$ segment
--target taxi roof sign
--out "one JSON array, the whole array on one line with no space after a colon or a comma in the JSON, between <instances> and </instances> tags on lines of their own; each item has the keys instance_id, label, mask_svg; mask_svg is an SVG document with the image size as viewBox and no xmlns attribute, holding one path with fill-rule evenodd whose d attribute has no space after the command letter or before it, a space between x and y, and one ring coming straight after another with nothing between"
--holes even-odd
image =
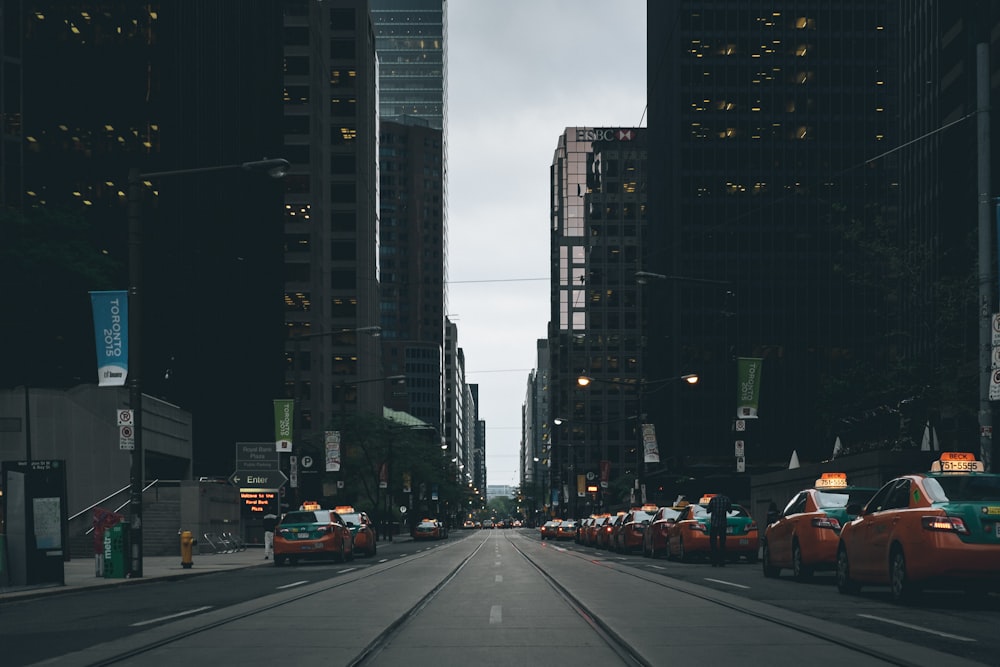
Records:
<instances>
[{"instance_id":1,"label":"taxi roof sign","mask_svg":"<svg viewBox=\"0 0 1000 667\"><path fill-rule=\"evenodd\" d=\"M343 513L355 513L356 509L352 506L342 505L338 505L340 506L335 506L334 511L338 513L338 514Z\"/></svg>"},{"instance_id":2,"label":"taxi roof sign","mask_svg":"<svg viewBox=\"0 0 1000 667\"><path fill-rule=\"evenodd\" d=\"M300 510L317 510L321 509L320 503L313 501L306 501L301 504Z\"/></svg>"},{"instance_id":3,"label":"taxi roof sign","mask_svg":"<svg viewBox=\"0 0 1000 667\"><path fill-rule=\"evenodd\" d=\"M822 474L820 478L816 479L814 487L818 489L847 488L847 478L846 473L840 472L828 472Z\"/></svg>"},{"instance_id":4,"label":"taxi roof sign","mask_svg":"<svg viewBox=\"0 0 1000 667\"><path fill-rule=\"evenodd\" d=\"M712 493L708 493L710 494L705 494L700 498L699 503L700 504L706 504L714 497L719 494Z\"/></svg>"},{"instance_id":5,"label":"taxi roof sign","mask_svg":"<svg viewBox=\"0 0 1000 667\"><path fill-rule=\"evenodd\" d=\"M943 452L939 460L933 462L931 468L931 472L942 472L963 473L976 472L981 473L985 472L985 467L982 461L976 460L975 455L968 452Z\"/></svg>"}]
</instances>

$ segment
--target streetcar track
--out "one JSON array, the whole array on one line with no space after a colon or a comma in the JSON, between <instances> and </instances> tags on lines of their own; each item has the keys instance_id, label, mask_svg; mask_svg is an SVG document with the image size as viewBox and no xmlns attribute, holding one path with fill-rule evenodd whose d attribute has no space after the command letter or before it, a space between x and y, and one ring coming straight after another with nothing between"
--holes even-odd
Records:
<instances>
[{"instance_id":1,"label":"streetcar track","mask_svg":"<svg viewBox=\"0 0 1000 667\"><path fill-rule=\"evenodd\" d=\"M147 643L89 663L87 667L103 667L116 664L134 658L193 636L297 602L310 597L352 584L404 565L417 559L432 555L433 550L423 550L410 555L402 554L395 560L385 564L380 562L376 565L385 565L377 569L373 566L358 572L358 576L346 581L334 579L327 585L317 588L243 612L236 613L217 620L208 622L195 628L180 631ZM485 540L450 573L429 593L372 641L349 665L362 665L374 648L379 648L379 640L386 641L411 617L430 601L444 585L454 577L485 543ZM438 548L448 548L458 543L445 544Z\"/></svg>"},{"instance_id":2,"label":"streetcar track","mask_svg":"<svg viewBox=\"0 0 1000 667\"><path fill-rule=\"evenodd\" d=\"M669 583L670 575L652 573L629 565L628 561L616 563L606 558L596 561L589 553L564 548L560 553L591 563L663 588L690 596L775 625L814 637L857 653L873 657L899 667L920 667L915 663L873 647L863 646L824 631L818 631L799 623L767 613L761 609L749 610L737 604L706 594L699 593L682 586ZM577 606L602 627L605 627L599 616L588 609L584 603L570 593L540 566L524 551L512 543L513 547L559 591L571 600L571 604ZM623 645L628 646L630 653L634 653L624 641L608 628L610 635ZM640 656L636 657L644 665L650 665Z\"/></svg>"}]
</instances>

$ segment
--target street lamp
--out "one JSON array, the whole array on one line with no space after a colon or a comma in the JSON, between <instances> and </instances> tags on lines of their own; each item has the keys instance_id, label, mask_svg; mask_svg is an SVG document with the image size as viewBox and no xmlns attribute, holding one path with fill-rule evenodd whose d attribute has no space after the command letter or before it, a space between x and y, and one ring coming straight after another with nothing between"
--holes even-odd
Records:
<instances>
[{"instance_id":1,"label":"street lamp","mask_svg":"<svg viewBox=\"0 0 1000 667\"><path fill-rule=\"evenodd\" d=\"M629 381L625 380L603 379L582 375L577 378L577 384L581 387L587 387L595 382L623 386L635 387L637 391L637 400L638 414L634 418L638 418L640 425L639 433L640 443L636 451L636 476L633 497L637 491L641 501L645 502L644 476L646 459L645 447L646 433L645 414L643 410L643 401L644 395L662 389L672 382L681 381L691 385L699 383L699 375L692 373L653 380L639 379ZM652 440L653 445L655 448L655 440ZM650 391L649 387L656 387ZM658 461L655 457L652 462Z\"/></svg>"},{"instance_id":2,"label":"street lamp","mask_svg":"<svg viewBox=\"0 0 1000 667\"><path fill-rule=\"evenodd\" d=\"M134 444L130 468L130 501L129 505L131 553L130 578L141 578L143 574L142 513L144 483L141 368L142 331L141 326L142 299L141 204L141 185L151 185L150 179L165 177L241 169L247 171L263 172L274 178L282 178L288 170L289 161L280 159L265 159L237 164L141 173L137 168L130 169L128 176L127 201L129 281L129 310L128 314L129 344L128 374L130 407L133 415Z\"/></svg>"}]
</instances>

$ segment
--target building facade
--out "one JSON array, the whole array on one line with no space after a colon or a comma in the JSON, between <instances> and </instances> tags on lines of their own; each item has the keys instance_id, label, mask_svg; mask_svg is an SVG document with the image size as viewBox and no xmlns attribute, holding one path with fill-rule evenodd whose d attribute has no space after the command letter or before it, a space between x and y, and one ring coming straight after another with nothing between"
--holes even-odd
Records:
<instances>
[{"instance_id":1,"label":"building facade","mask_svg":"<svg viewBox=\"0 0 1000 667\"><path fill-rule=\"evenodd\" d=\"M641 268L641 249L647 224L646 130L642 128L569 127L560 137L551 168L550 316L548 342L550 365L549 387L551 430L550 504L555 514L574 517L627 502L644 472L639 445L639 429L644 378L642 365L643 345L639 287L635 275ZM586 481L600 483L598 492L586 492ZM577 382L580 377L593 378L587 387Z\"/></svg>"}]
</instances>

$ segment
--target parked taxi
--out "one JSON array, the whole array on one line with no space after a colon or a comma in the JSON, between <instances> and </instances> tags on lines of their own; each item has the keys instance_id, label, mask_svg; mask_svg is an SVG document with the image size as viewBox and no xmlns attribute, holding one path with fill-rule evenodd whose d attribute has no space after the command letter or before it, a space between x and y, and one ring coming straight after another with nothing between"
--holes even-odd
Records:
<instances>
[{"instance_id":1,"label":"parked taxi","mask_svg":"<svg viewBox=\"0 0 1000 667\"><path fill-rule=\"evenodd\" d=\"M668 528L667 547L667 558L676 558L682 561L689 561L696 557L707 557L710 553L709 523L711 518L707 510L712 494L702 497L697 504L692 503L683 508L673 524ZM731 510L727 515L726 542L726 559L737 559L744 556L749 562L756 562L758 558L759 541L757 526L753 519L745 508L734 503Z\"/></svg>"},{"instance_id":2,"label":"parked taxi","mask_svg":"<svg viewBox=\"0 0 1000 667\"><path fill-rule=\"evenodd\" d=\"M656 558L665 553L667 545L667 533L670 526L675 522L681 511L688 504L684 503L669 507L659 507L653 515L643 535L642 553L646 556Z\"/></svg>"},{"instance_id":3,"label":"parked taxi","mask_svg":"<svg viewBox=\"0 0 1000 667\"><path fill-rule=\"evenodd\" d=\"M301 509L286 513L277 524L274 536L274 566L281 566L287 561L294 565L301 559L310 558L331 558L341 562L354 559L353 542L350 530L342 518L334 510L312 509ZM313 503L303 507L314 507Z\"/></svg>"},{"instance_id":4,"label":"parked taxi","mask_svg":"<svg viewBox=\"0 0 1000 667\"><path fill-rule=\"evenodd\" d=\"M540 528L540 535L542 540L550 539L556 539L559 525L562 522L559 520L548 520Z\"/></svg>"},{"instance_id":5,"label":"parked taxi","mask_svg":"<svg viewBox=\"0 0 1000 667\"><path fill-rule=\"evenodd\" d=\"M616 528L616 524L620 523L625 514L624 512L619 512L614 515L609 515L603 518L598 524L598 530L596 536L596 547L604 549L611 549L613 544L613 535Z\"/></svg>"},{"instance_id":6,"label":"parked taxi","mask_svg":"<svg viewBox=\"0 0 1000 667\"><path fill-rule=\"evenodd\" d=\"M640 508L632 508L623 518L613 536L613 550L622 553L628 553L642 549L644 535L658 507L654 505L645 505Z\"/></svg>"},{"instance_id":7,"label":"parked taxi","mask_svg":"<svg viewBox=\"0 0 1000 667\"><path fill-rule=\"evenodd\" d=\"M351 531L355 553L362 553L369 556L375 556L377 549L377 539L372 523L367 513L359 511L352 506L337 506L333 509L344 521Z\"/></svg>"},{"instance_id":8,"label":"parked taxi","mask_svg":"<svg viewBox=\"0 0 1000 667\"><path fill-rule=\"evenodd\" d=\"M575 541L579 544L585 544L587 532L591 524L595 521L595 517L592 515L583 519L578 523L576 536L575 537Z\"/></svg>"},{"instance_id":9,"label":"parked taxi","mask_svg":"<svg viewBox=\"0 0 1000 667\"><path fill-rule=\"evenodd\" d=\"M602 513L594 515L594 521L588 525L586 534L584 540L584 544L588 546L597 546L598 543L597 538L601 526L605 521L611 515L607 513Z\"/></svg>"},{"instance_id":10,"label":"parked taxi","mask_svg":"<svg viewBox=\"0 0 1000 667\"><path fill-rule=\"evenodd\" d=\"M933 464L930 472L903 475L888 482L869 500L857 517L842 527L837 554L836 573L837 587L842 593L857 592L863 584L890 585L893 600L904 601L916 596L922 588L940 585L965 588L974 593L1000 589L1000 475L984 473L984 464L968 452L945 452Z\"/></svg>"},{"instance_id":11,"label":"parked taxi","mask_svg":"<svg viewBox=\"0 0 1000 667\"><path fill-rule=\"evenodd\" d=\"M577 532L578 522L575 520L562 520L557 527L555 536L557 540L571 540L575 538Z\"/></svg>"},{"instance_id":12,"label":"parked taxi","mask_svg":"<svg viewBox=\"0 0 1000 667\"><path fill-rule=\"evenodd\" d=\"M815 481L814 487L800 491L788 503L778 517L766 526L762 540L762 566L765 577L777 577L783 568L791 570L796 579L807 579L816 570L835 570L837 549L841 527L855 517L846 507L862 506L873 496L877 488L849 486L846 474L841 472L827 472Z\"/></svg>"}]
</instances>

